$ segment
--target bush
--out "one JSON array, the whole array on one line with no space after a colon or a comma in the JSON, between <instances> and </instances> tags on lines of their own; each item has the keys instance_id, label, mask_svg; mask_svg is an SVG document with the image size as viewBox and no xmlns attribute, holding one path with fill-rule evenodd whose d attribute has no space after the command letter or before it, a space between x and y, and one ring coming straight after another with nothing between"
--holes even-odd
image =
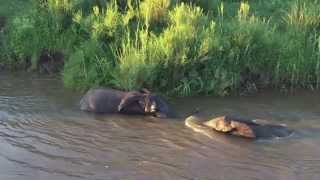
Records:
<instances>
[{"instance_id":1,"label":"bush","mask_svg":"<svg viewBox=\"0 0 320 180\"><path fill-rule=\"evenodd\" d=\"M193 86L190 92L180 90L184 88L186 79L193 78L195 73L190 72L193 68L199 58L206 55L213 44L215 23L209 20L207 16L203 14L202 9L192 6L182 4L169 12L169 25L161 34L157 35L143 28L136 31L136 38L132 41L129 37L123 44L122 51L119 55L119 70L118 87L126 89L136 89L145 86L167 92L187 94L199 87L198 84Z\"/></svg>"},{"instance_id":2,"label":"bush","mask_svg":"<svg viewBox=\"0 0 320 180\"><path fill-rule=\"evenodd\" d=\"M91 39L81 44L70 56L69 60L66 62L63 74L64 83L68 87L74 88L82 90L97 86L104 85L110 85L113 78L112 73L113 73L114 65L110 62L113 62L108 58L113 58L113 57L105 53L104 49L98 41L94 39Z\"/></svg>"},{"instance_id":3,"label":"bush","mask_svg":"<svg viewBox=\"0 0 320 180\"><path fill-rule=\"evenodd\" d=\"M93 1L79 0L66 1L62 0L33 0L33 9L22 16L18 16L11 21L7 31L2 32L1 53L2 59L9 59L0 63L5 63L15 67L24 66L30 61L35 69L40 55L43 51L63 52L66 58L63 74L65 85L70 88L85 89L95 86L106 86L128 90L138 89L144 87L165 93L184 96L200 94L227 95L238 90L244 90L249 83L259 86L320 88L320 4L317 0L297 1L293 2L288 0L252 1L246 3L237 1L207 0L145 0L141 1L107 0L97 0Z\"/></svg>"},{"instance_id":4,"label":"bush","mask_svg":"<svg viewBox=\"0 0 320 180\"><path fill-rule=\"evenodd\" d=\"M150 25L153 26L159 26L163 25L166 21L166 20L168 13L170 4L170 0L144 0L146 1L141 2L140 7L140 12L139 12L143 19L146 27L148 29Z\"/></svg>"},{"instance_id":5,"label":"bush","mask_svg":"<svg viewBox=\"0 0 320 180\"><path fill-rule=\"evenodd\" d=\"M307 1L297 1L293 3L287 14L284 18L285 26L286 30L282 40L282 53L279 61L277 65L277 73L280 83L285 83L292 87L309 87L314 88L314 86L319 87L319 68L320 58L319 53L320 7L318 0L309 0Z\"/></svg>"},{"instance_id":6,"label":"bush","mask_svg":"<svg viewBox=\"0 0 320 180\"><path fill-rule=\"evenodd\" d=\"M9 47L9 58L10 64L15 65L23 64L31 60L32 68L35 68L41 54L44 50L53 51L60 51L64 53L71 49L71 47L75 42L77 37L73 36L71 31L63 29L62 24L58 17L44 11L38 11L34 10L31 14L25 16L21 16L14 18L10 27L6 44L7 43Z\"/></svg>"}]
</instances>

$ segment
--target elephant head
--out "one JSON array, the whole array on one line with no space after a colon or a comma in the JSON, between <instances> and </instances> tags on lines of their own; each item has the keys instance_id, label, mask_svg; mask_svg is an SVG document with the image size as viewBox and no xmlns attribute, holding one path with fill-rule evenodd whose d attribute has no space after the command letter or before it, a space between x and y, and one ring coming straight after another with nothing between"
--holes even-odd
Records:
<instances>
[{"instance_id":1,"label":"elephant head","mask_svg":"<svg viewBox=\"0 0 320 180\"><path fill-rule=\"evenodd\" d=\"M121 112L125 110L130 107L138 105L140 109L142 109L144 114L148 114L157 117L163 118L167 118L168 116L169 109L167 104L157 95L153 94L148 90L147 89L143 89L141 90L127 93L125 97L123 98L122 99L118 107L118 111Z\"/></svg>"}]
</instances>

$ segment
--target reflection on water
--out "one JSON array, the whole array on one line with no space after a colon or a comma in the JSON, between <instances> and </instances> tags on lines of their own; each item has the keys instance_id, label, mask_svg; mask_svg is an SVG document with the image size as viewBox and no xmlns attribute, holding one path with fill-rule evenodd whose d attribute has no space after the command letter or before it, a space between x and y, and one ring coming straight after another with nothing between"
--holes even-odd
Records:
<instances>
[{"instance_id":1,"label":"reflection on water","mask_svg":"<svg viewBox=\"0 0 320 180\"><path fill-rule=\"evenodd\" d=\"M186 98L175 100L173 105L180 115L184 116L198 107L209 115L233 114L256 118L261 121L280 124L285 124L296 130L295 136L286 139L253 141L218 134L212 140L184 126L183 119L174 119L162 120L138 116L132 117L116 115L99 116L82 112L76 108L81 95L72 91L63 89L61 82L53 78L21 74L0 74L0 179L15 179L31 180L44 179L48 180L65 179L95 179L99 180L112 179L146 179L253 179L316 179L320 179L320 113L319 94L310 93L303 93L293 96L286 96L269 93L265 93L256 97L200 98Z\"/></svg>"}]
</instances>

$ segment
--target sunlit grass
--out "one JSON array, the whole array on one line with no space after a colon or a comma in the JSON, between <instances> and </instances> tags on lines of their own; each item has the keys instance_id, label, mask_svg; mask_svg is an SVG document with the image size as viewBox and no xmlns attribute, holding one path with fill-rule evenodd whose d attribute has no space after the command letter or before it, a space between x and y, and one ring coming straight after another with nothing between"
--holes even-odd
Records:
<instances>
[{"instance_id":1,"label":"sunlit grass","mask_svg":"<svg viewBox=\"0 0 320 180\"><path fill-rule=\"evenodd\" d=\"M67 60L62 74L66 87L85 89L95 86L106 86L128 90L144 87L170 94L185 96L200 94L227 95L247 86L247 82L265 86L294 88L299 87L318 89L320 84L320 4L318 0L297 1L282 0L258 1L184 0L149 0L139 1L103 0L95 1L75 0L71 1L55 0L50 0L43 4L35 3L31 11L25 11L22 15L12 19L12 24L4 35L6 47L1 49L8 58L8 65L19 65L25 58L31 58L34 67L37 63L38 57L43 49L63 52ZM4 9L1 13L9 13ZM11 1L6 1L7 6ZM17 4L18 8L23 5Z\"/></svg>"}]
</instances>

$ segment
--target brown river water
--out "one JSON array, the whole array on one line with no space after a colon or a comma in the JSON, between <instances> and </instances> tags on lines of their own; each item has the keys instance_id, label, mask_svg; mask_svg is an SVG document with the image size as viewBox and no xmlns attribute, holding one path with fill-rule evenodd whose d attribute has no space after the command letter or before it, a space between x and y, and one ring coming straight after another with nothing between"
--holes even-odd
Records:
<instances>
[{"instance_id":1,"label":"brown river water","mask_svg":"<svg viewBox=\"0 0 320 180\"><path fill-rule=\"evenodd\" d=\"M185 126L183 118L169 119L157 119L149 117L114 115L96 115L78 111L78 103L82 95L63 88L62 82L54 78L33 75L0 73L0 180L116 180L124 180L128 179L147 180L159 179L176 180L184 179L193 180L227 180L231 179L248 180L283 180L320 179L320 92L305 92L288 95L276 93L261 93L254 97L195 97L170 100L171 104L182 118L198 107L206 114L214 116L229 114L251 117L267 123L285 124L296 131L289 138L254 141L218 134L213 139L195 132Z\"/></svg>"}]
</instances>

